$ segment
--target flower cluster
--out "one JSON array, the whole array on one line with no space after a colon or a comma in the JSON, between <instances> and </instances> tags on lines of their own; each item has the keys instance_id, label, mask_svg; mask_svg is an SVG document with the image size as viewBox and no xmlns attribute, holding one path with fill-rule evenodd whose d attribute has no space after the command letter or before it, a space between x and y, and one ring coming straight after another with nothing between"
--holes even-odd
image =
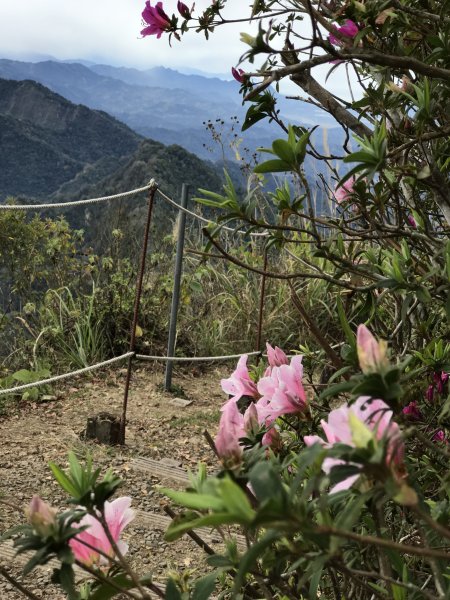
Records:
<instances>
[{"instance_id":1,"label":"flower cluster","mask_svg":"<svg viewBox=\"0 0 450 600\"><path fill-rule=\"evenodd\" d=\"M256 383L250 376L247 366L247 354L240 358L236 369L230 377L221 381L222 390L231 397L222 409L222 414L215 443L218 454L224 462L239 462L243 452L242 438L256 434L259 429L266 429L261 444L274 447L278 444L279 438L275 423L278 417L289 414L305 415L309 411L302 383L303 368L301 356L294 356L290 362L284 352L278 347L273 348L267 343L268 366L262 378ZM249 404L242 415L237 403L243 399L248 400Z\"/></svg>"},{"instance_id":2,"label":"flower cluster","mask_svg":"<svg viewBox=\"0 0 450 600\"><path fill-rule=\"evenodd\" d=\"M230 397L223 407L216 442L216 449L226 468L235 468L241 464L244 451L244 442L263 431L263 436L258 438L262 445L281 450L282 446L281 417L295 415L305 422L310 421L310 410L302 382L303 370L301 355L289 359L281 349L267 344L268 366L257 382L253 380L247 368L247 355L241 357L235 370L230 377L221 381L222 388ZM353 473L331 486L331 493L350 488L365 473L366 480L391 477L401 489L405 476L404 455L404 444L399 426L393 419L393 411L383 400L362 394L354 400L330 411L326 419L321 420L324 438L314 435L307 435L302 439L307 447L317 443L331 453L324 460L322 466L324 472L330 475L333 468L344 466ZM361 324L357 330L356 342L359 365L364 375L385 377L390 371L386 342L375 338L365 325ZM336 456L336 443L357 450L355 459L347 460ZM403 411L404 416L413 421L423 418L416 402L411 402ZM441 441L440 431L433 436L436 441ZM363 456L372 456L368 463Z\"/></svg>"},{"instance_id":3,"label":"flower cluster","mask_svg":"<svg viewBox=\"0 0 450 600\"><path fill-rule=\"evenodd\" d=\"M318 436L305 436L304 441L307 446L318 443L327 448L339 443L355 448L367 448L371 443L375 449L379 443L384 444L385 464L399 479L403 474L404 470L403 463L404 447L399 426L392 419L393 413L382 400L371 399L370 397L359 397L350 407L347 403L329 413L328 421L322 420L321 425L326 437L326 442ZM356 463L347 463L341 459L328 457L323 461L323 471L329 475L333 467L350 464L361 470L364 466ZM346 478L334 486L330 491L332 493L347 489L353 485L360 477L360 472Z\"/></svg>"}]
</instances>

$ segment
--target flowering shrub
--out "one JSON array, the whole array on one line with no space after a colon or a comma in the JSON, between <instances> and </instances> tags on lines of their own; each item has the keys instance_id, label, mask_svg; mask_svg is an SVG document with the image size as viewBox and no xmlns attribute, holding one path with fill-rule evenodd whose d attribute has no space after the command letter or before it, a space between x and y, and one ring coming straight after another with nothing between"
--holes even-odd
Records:
<instances>
[{"instance_id":1,"label":"flowering shrub","mask_svg":"<svg viewBox=\"0 0 450 600\"><path fill-rule=\"evenodd\" d=\"M279 125L283 135L262 151L271 156L257 165L241 198L228 177L222 195L202 190L201 202L220 211L216 230L203 230L208 242L224 257L245 270L288 282L286 301L290 299L298 312L300 326L316 340L289 359L281 349L267 346L268 364L249 367L245 355L221 385L228 397L222 411L215 445L221 472L209 477L202 467L186 491L164 490L181 510L166 533L168 541L200 527L240 527L245 535L246 549L229 542L220 555L208 548L208 563L214 570L191 586L180 585L181 578L171 577L164 592L133 573L123 558L113 535L108 539L131 597L148 598L148 589L170 600L203 600L215 593L234 598L303 599L379 598L444 600L450 596L450 489L449 452L450 408L449 389L450 355L450 231L448 82L450 78L450 20L448 4L415 0L348 2L311 0L259 1L238 21L259 23L257 35L243 33L245 72L235 67L233 73L249 106L243 130L266 118ZM29 568L56 555L62 563L58 579L71 598L78 599L71 574L75 538L81 541L80 522L84 515L77 510L58 518L35 500L29 515L35 527L16 542L20 548L37 550ZM227 17L227 0L217 0L200 12L179 3L178 15L169 16L161 2L145 4L143 34L181 38L192 28L208 37L219 27L237 20ZM315 129L286 121L277 105L276 84L288 77L314 105L332 115L343 129L341 149L330 148L318 138ZM88 466L84 471L72 458L69 476L53 467L56 478L89 516L106 526L106 502L119 484L109 478L99 484ZM220 239L221 224L230 221L247 230L264 232L259 266L239 260ZM322 65L357 75L359 96L341 99L321 84L314 72ZM305 306L304 298L319 280L322 286L316 300L326 307L329 322L318 324ZM264 192L265 174L287 174L275 191ZM102 579L91 598L115 595ZM286 251L293 260L290 272L281 270L279 256ZM319 178L306 171L306 159L320 161ZM318 194L330 202L321 212L315 202Z\"/></svg>"}]
</instances>

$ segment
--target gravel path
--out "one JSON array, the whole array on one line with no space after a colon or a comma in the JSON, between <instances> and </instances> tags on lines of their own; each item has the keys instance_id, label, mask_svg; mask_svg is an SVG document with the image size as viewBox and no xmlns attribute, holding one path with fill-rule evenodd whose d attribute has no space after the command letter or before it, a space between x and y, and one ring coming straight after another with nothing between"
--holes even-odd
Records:
<instances>
[{"instance_id":1,"label":"gravel path","mask_svg":"<svg viewBox=\"0 0 450 600\"><path fill-rule=\"evenodd\" d=\"M135 371L130 390L126 444L122 447L109 447L81 440L79 435L86 425L87 417L104 410L120 416L125 372L123 368L100 378L79 381L56 392L56 397L49 402L13 404L0 419L0 496L19 507L20 513L0 504L0 533L24 520L23 509L35 493L62 510L67 507L65 495L53 479L47 464L50 460L62 466L67 465L67 450L74 450L80 458L89 450L94 456L94 465L105 469L111 467L124 480L118 494L133 497L132 507L141 511L164 514L163 508L167 500L154 488L161 480L132 468L132 458L140 456L166 461L168 465L195 469L200 459L213 470L217 468L216 460L202 434L205 428L215 434L224 397L220 389L220 379L227 372L226 368L214 369L199 376L198 370L179 372L174 379L174 384L181 387L187 398L194 402L189 406L182 408L168 404L173 396L162 391L163 374L154 372L150 367ZM126 530L124 537L130 546L129 555L137 571L142 574L151 571L155 579L164 581L167 571L174 569L202 570L204 566L202 551L188 537L170 545L165 542L163 528L149 529L142 518L137 518ZM47 600L62 600L66 597L49 583L51 569L38 569L22 580L37 597ZM0 600L18 600L24 598L0 575ZM15 576L21 572L16 558L14 565L3 563ZM175 482L163 481L173 487L180 486Z\"/></svg>"}]
</instances>

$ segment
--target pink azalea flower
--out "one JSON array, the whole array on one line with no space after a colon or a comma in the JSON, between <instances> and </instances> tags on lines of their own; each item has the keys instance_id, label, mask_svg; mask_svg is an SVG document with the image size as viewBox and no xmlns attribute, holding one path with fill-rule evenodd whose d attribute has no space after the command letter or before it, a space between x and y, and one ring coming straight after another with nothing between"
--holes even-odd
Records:
<instances>
[{"instance_id":1,"label":"pink azalea flower","mask_svg":"<svg viewBox=\"0 0 450 600\"><path fill-rule=\"evenodd\" d=\"M142 13L142 20L149 25L141 31L141 36L156 35L158 39L161 37L162 33L168 30L171 26L171 21L167 14L164 12L162 2L157 2L155 6L152 8L150 1L146 0L145 7Z\"/></svg>"},{"instance_id":2,"label":"pink azalea flower","mask_svg":"<svg viewBox=\"0 0 450 600\"><path fill-rule=\"evenodd\" d=\"M87 529L83 531L69 541L69 544L76 559L84 564L91 565L95 563L105 563L106 559L97 552L82 543L85 542L109 556L113 556L114 552L101 523L98 519L90 515L85 515L79 523L78 527L87 526ZM126 553L129 545L119 539L124 528L134 519L135 515L134 511L130 508L131 498L127 497L121 497L111 502L105 501L104 510L105 517L111 536L122 554Z\"/></svg>"},{"instance_id":3,"label":"pink azalea flower","mask_svg":"<svg viewBox=\"0 0 450 600\"><path fill-rule=\"evenodd\" d=\"M405 416L412 420L416 420L418 421L422 419L422 414L420 410L417 406L417 405L416 401L411 401L408 405L404 407L402 411Z\"/></svg>"},{"instance_id":4,"label":"pink azalea flower","mask_svg":"<svg viewBox=\"0 0 450 600\"><path fill-rule=\"evenodd\" d=\"M37 534L45 537L49 535L56 524L56 518L57 510L53 508L45 502L37 495L33 495L31 502L26 512L30 522Z\"/></svg>"},{"instance_id":5,"label":"pink azalea flower","mask_svg":"<svg viewBox=\"0 0 450 600\"><path fill-rule=\"evenodd\" d=\"M384 439L386 443L386 466L401 467L403 462L404 445L401 439L400 429L396 423L391 420L393 413L382 400L373 400L369 397L359 397L351 407L346 404L330 412L327 421L322 420L321 424L326 437L326 442L318 436L305 436L304 441L308 447L317 442L328 449L337 443L342 443L352 447L366 447L370 440L377 442ZM350 488L359 479L359 473L345 479L333 487L329 493L333 493ZM332 468L338 465L349 464L339 459L331 458L326 458L323 463L323 469L325 473L329 474ZM354 465L360 467L363 465Z\"/></svg>"},{"instance_id":6,"label":"pink azalea flower","mask_svg":"<svg viewBox=\"0 0 450 600\"><path fill-rule=\"evenodd\" d=\"M232 75L235 80L242 84L245 80L245 73L243 69L237 69L233 67L232 66L231 71Z\"/></svg>"},{"instance_id":7,"label":"pink azalea flower","mask_svg":"<svg viewBox=\"0 0 450 600\"><path fill-rule=\"evenodd\" d=\"M334 196L338 204L349 200L354 192L354 185L356 181L356 177L352 176L341 186L336 187L334 191Z\"/></svg>"},{"instance_id":8,"label":"pink azalea flower","mask_svg":"<svg viewBox=\"0 0 450 600\"><path fill-rule=\"evenodd\" d=\"M296 356L291 359L290 365L284 364L272 367L270 375L263 377L258 383L257 389L262 396L258 404L261 408L261 414L264 414L266 422L272 422L278 417L285 414L306 413L307 407L306 396L302 384L303 369L301 356Z\"/></svg>"},{"instance_id":9,"label":"pink azalea flower","mask_svg":"<svg viewBox=\"0 0 450 600\"><path fill-rule=\"evenodd\" d=\"M349 42L355 38L359 31L358 25L348 18L343 25L339 27L334 26L334 30L346 38L348 38ZM348 44L334 35L330 34L328 38L331 44L338 46L342 46Z\"/></svg>"},{"instance_id":10,"label":"pink azalea flower","mask_svg":"<svg viewBox=\"0 0 450 600\"><path fill-rule=\"evenodd\" d=\"M239 360L236 369L228 379L221 379L221 386L223 391L230 396L232 396L234 401L236 402L243 396L247 396L257 398L258 396L257 387L254 381L250 377L248 372L247 363L248 355L243 355Z\"/></svg>"},{"instance_id":11,"label":"pink azalea flower","mask_svg":"<svg viewBox=\"0 0 450 600\"><path fill-rule=\"evenodd\" d=\"M368 374L374 372L382 371L389 366L386 354L387 346L386 342L382 340L378 342L365 325L359 324L357 331L357 352L360 366L363 373Z\"/></svg>"}]
</instances>

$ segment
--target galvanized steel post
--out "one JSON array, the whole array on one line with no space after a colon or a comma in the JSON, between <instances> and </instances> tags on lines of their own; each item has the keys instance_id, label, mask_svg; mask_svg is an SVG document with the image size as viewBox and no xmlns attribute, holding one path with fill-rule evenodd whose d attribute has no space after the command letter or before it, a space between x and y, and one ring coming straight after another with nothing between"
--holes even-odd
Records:
<instances>
[{"instance_id":1,"label":"galvanized steel post","mask_svg":"<svg viewBox=\"0 0 450 600\"><path fill-rule=\"evenodd\" d=\"M184 246L186 213L180 209L179 214L178 231L173 290L170 319L167 356L172 357L174 356L176 336L177 318L182 271L182 265ZM166 365L165 382L164 387L167 392L171 390L173 362L169 360ZM183 183L181 195L181 208L187 208L188 196L188 185Z\"/></svg>"}]
</instances>

